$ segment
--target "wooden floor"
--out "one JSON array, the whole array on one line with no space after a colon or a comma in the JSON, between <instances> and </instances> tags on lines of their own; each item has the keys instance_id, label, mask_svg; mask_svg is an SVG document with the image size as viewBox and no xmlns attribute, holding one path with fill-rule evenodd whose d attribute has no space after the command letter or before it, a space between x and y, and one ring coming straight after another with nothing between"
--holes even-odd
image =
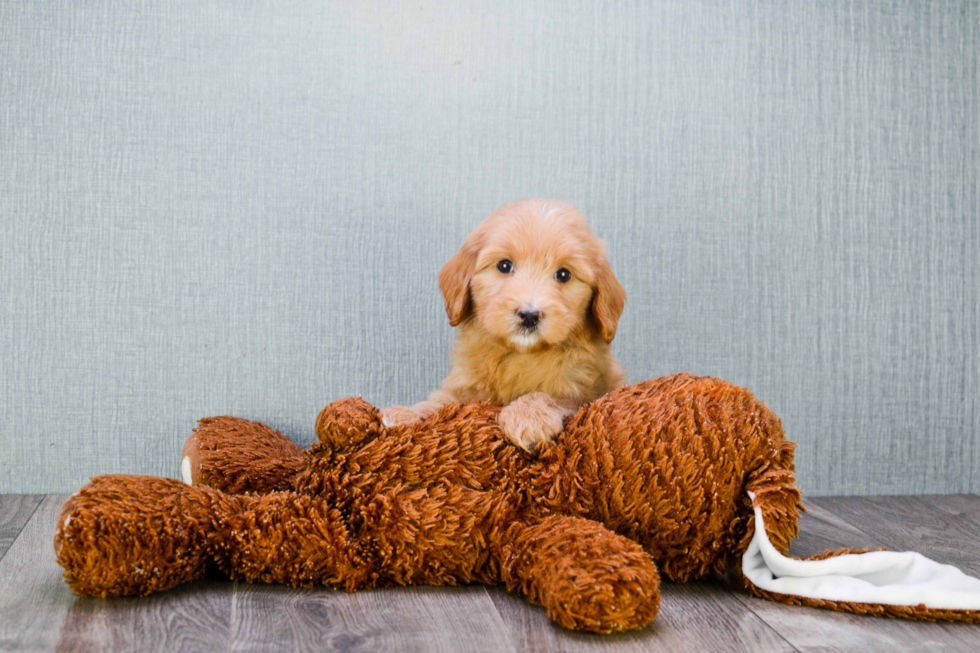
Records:
<instances>
[{"instance_id":1,"label":"wooden floor","mask_svg":"<svg viewBox=\"0 0 980 653\"><path fill-rule=\"evenodd\" d=\"M53 523L63 496L0 496L0 650L59 651L329 651L690 651L694 652L741 651L980 651L980 625L915 623L786 606L749 597L733 577L683 585L664 583L659 617L646 629L613 637L573 633L552 625L542 610L499 587L472 586L455 588L412 587L347 594L329 589L305 590L213 580L196 582L149 598L100 600L76 597L64 584L52 550ZM868 546L917 551L980 577L980 496L956 496L810 499L793 552L805 556L831 547Z\"/></svg>"}]
</instances>

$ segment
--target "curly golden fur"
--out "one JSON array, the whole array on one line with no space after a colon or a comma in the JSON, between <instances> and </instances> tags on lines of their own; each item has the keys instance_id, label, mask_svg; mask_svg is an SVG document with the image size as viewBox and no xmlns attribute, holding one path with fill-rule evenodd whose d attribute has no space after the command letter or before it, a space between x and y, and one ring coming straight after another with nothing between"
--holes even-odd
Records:
<instances>
[{"instance_id":1,"label":"curly golden fur","mask_svg":"<svg viewBox=\"0 0 980 653\"><path fill-rule=\"evenodd\" d=\"M409 408L397 406L382 411L387 424L410 423L427 417L446 404L491 401L505 406L501 415L502 432L511 441L528 450L558 434L565 418L583 405L626 383L623 367L611 356L610 347L627 296L608 263L602 242L591 233L583 216L570 205L550 200L527 199L499 208L475 229L441 271L439 280L451 326L459 327L450 371L440 387L424 401Z\"/></svg>"}]
</instances>

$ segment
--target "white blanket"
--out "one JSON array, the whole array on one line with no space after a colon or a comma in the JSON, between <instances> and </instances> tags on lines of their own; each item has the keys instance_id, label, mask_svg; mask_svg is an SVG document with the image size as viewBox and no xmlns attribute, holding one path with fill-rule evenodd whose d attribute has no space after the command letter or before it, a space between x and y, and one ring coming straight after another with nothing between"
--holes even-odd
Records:
<instances>
[{"instance_id":1,"label":"white blanket","mask_svg":"<svg viewBox=\"0 0 980 653\"><path fill-rule=\"evenodd\" d=\"M819 560L799 560L781 555L772 545L766 533L761 508L755 507L755 534L742 559L742 573L760 589L782 594L834 601L911 606L924 605L929 608L959 610L980 610L980 579L969 576L952 566L938 563L914 552L877 551L860 554L850 554Z\"/></svg>"}]
</instances>

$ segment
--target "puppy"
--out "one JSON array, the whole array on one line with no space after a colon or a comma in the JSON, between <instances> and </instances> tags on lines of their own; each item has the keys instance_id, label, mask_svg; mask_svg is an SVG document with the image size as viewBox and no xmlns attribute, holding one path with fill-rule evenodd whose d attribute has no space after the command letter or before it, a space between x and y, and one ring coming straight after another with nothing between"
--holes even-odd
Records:
<instances>
[{"instance_id":1,"label":"puppy","mask_svg":"<svg viewBox=\"0 0 980 653\"><path fill-rule=\"evenodd\" d=\"M603 245L589 230L584 217L567 203L530 198L501 207L478 226L441 270L439 282L451 326L459 327L449 371L440 388L429 395L428 400L410 407L394 406L381 411L387 425L424 419L448 402L469 403L487 400L504 406L498 419L506 438L530 452L540 442L553 438L563 427L563 419L583 405L626 383L623 368L611 355L610 348L627 297L607 262Z\"/></svg>"}]
</instances>

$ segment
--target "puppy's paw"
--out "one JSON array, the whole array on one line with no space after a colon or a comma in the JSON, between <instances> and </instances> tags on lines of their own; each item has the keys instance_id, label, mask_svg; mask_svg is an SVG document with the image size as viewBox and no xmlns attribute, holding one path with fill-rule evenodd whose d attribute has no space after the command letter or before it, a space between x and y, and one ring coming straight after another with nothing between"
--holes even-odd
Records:
<instances>
[{"instance_id":1,"label":"puppy's paw","mask_svg":"<svg viewBox=\"0 0 980 653\"><path fill-rule=\"evenodd\" d=\"M506 438L518 446L530 452L541 442L549 441L562 430L564 413L555 400L548 393L537 392L520 397L503 408L499 414L497 420Z\"/></svg>"},{"instance_id":2,"label":"puppy's paw","mask_svg":"<svg viewBox=\"0 0 980 653\"><path fill-rule=\"evenodd\" d=\"M411 408L400 406L393 406L380 410L383 426L388 427L413 423L422 419L422 416Z\"/></svg>"}]
</instances>

